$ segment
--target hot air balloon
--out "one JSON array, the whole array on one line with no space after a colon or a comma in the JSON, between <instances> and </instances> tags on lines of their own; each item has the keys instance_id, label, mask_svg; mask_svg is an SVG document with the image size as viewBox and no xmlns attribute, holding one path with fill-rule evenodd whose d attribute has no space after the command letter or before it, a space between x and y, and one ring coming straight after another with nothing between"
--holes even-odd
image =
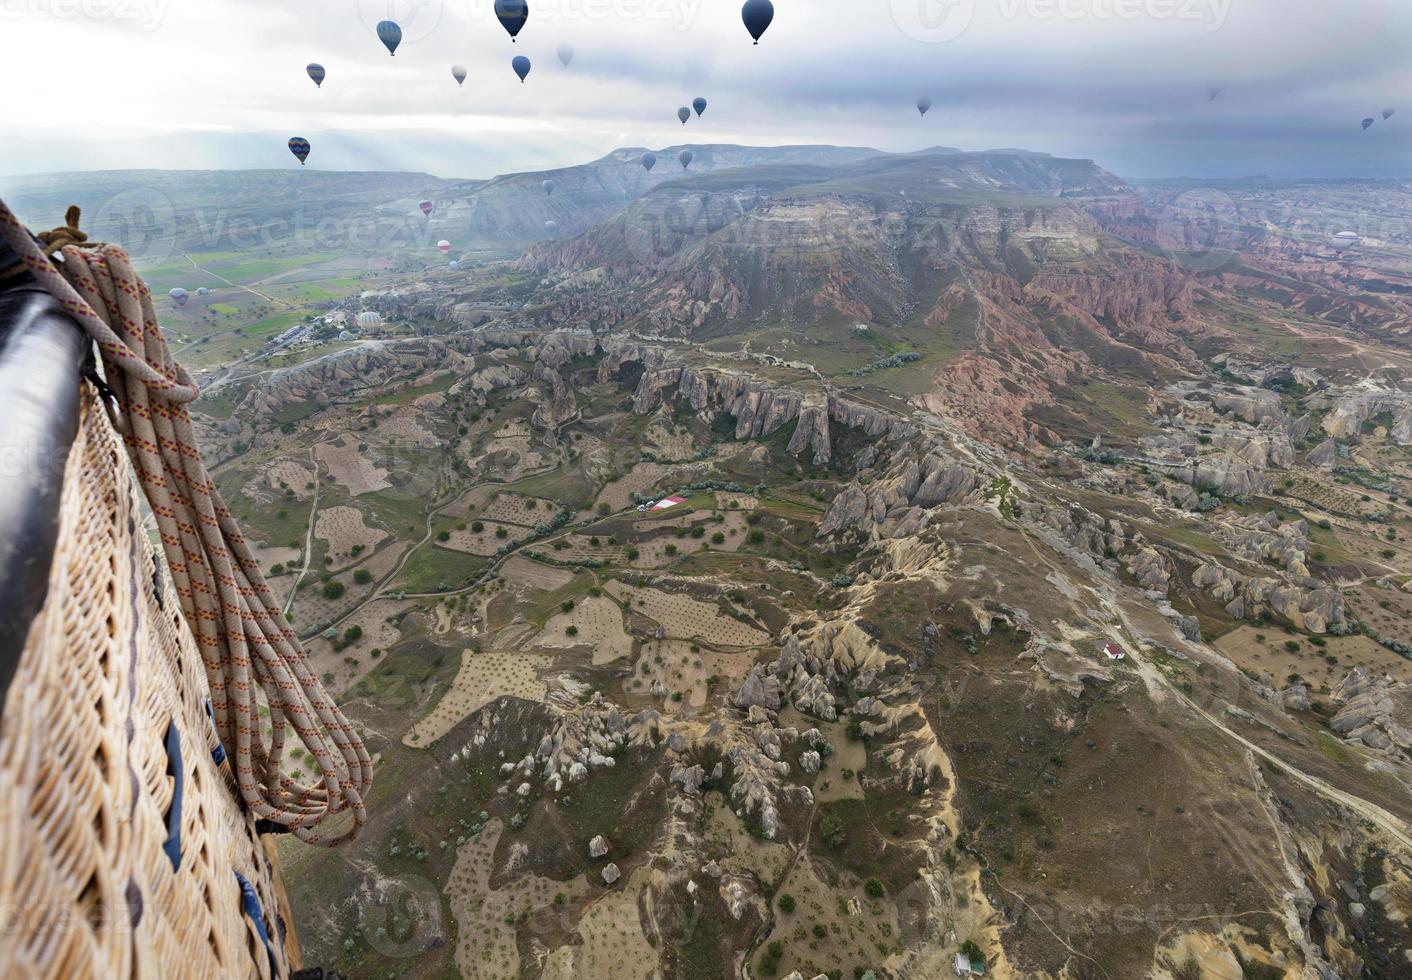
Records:
<instances>
[{"instance_id":1,"label":"hot air balloon","mask_svg":"<svg viewBox=\"0 0 1412 980\"><path fill-rule=\"evenodd\" d=\"M747 0L742 9L742 17L745 27L752 36L757 46L760 39L772 23L774 16L774 8L771 0Z\"/></svg>"},{"instance_id":2,"label":"hot air balloon","mask_svg":"<svg viewBox=\"0 0 1412 980\"><path fill-rule=\"evenodd\" d=\"M531 70L531 64L530 59L524 56L516 56L512 62L512 66L515 72L519 77L523 84Z\"/></svg>"},{"instance_id":3,"label":"hot air balloon","mask_svg":"<svg viewBox=\"0 0 1412 980\"><path fill-rule=\"evenodd\" d=\"M655 153L649 151L642 154L641 163L644 169L649 172L654 168L657 161Z\"/></svg>"},{"instance_id":4,"label":"hot air balloon","mask_svg":"<svg viewBox=\"0 0 1412 980\"><path fill-rule=\"evenodd\" d=\"M442 240L437 243L438 250L443 254L449 254L451 247L451 243L446 240Z\"/></svg>"},{"instance_id":5,"label":"hot air balloon","mask_svg":"<svg viewBox=\"0 0 1412 980\"><path fill-rule=\"evenodd\" d=\"M455 260L451 260L448 265L448 268L452 271L457 271L459 268L459 262Z\"/></svg>"},{"instance_id":6,"label":"hot air balloon","mask_svg":"<svg viewBox=\"0 0 1412 980\"><path fill-rule=\"evenodd\" d=\"M433 203L429 200L422 200L419 204L419 208L426 217L430 217L434 208Z\"/></svg>"},{"instance_id":7,"label":"hot air balloon","mask_svg":"<svg viewBox=\"0 0 1412 980\"><path fill-rule=\"evenodd\" d=\"M199 297L203 297L209 294L210 291L208 287L199 287L196 291L196 295Z\"/></svg>"},{"instance_id":8,"label":"hot air balloon","mask_svg":"<svg viewBox=\"0 0 1412 980\"><path fill-rule=\"evenodd\" d=\"M545 179L542 185L547 195L552 195L557 186L554 180L550 179Z\"/></svg>"},{"instance_id":9,"label":"hot air balloon","mask_svg":"<svg viewBox=\"0 0 1412 980\"><path fill-rule=\"evenodd\" d=\"M1209 101L1213 101L1221 95L1223 91L1223 87L1213 85L1208 88Z\"/></svg>"},{"instance_id":10,"label":"hot air balloon","mask_svg":"<svg viewBox=\"0 0 1412 980\"><path fill-rule=\"evenodd\" d=\"M683 149L680 153L678 157L684 169L688 169L694 158L694 153L689 149Z\"/></svg>"},{"instance_id":11,"label":"hot air balloon","mask_svg":"<svg viewBox=\"0 0 1412 980\"><path fill-rule=\"evenodd\" d=\"M546 230L553 234L557 235L558 231L558 227L557 222L551 219L545 222L545 226Z\"/></svg>"},{"instance_id":12,"label":"hot air balloon","mask_svg":"<svg viewBox=\"0 0 1412 980\"><path fill-rule=\"evenodd\" d=\"M1348 248L1352 248L1358 246L1361 242L1361 237L1358 233L1350 231L1337 232L1333 237L1333 245L1340 252Z\"/></svg>"},{"instance_id":13,"label":"hot air balloon","mask_svg":"<svg viewBox=\"0 0 1412 980\"><path fill-rule=\"evenodd\" d=\"M1385 121L1390 119L1395 114L1396 110L1395 108L1387 108L1382 111L1382 117Z\"/></svg>"},{"instance_id":14,"label":"hot air balloon","mask_svg":"<svg viewBox=\"0 0 1412 980\"><path fill-rule=\"evenodd\" d=\"M931 97L923 96L918 99L917 104L917 108L921 116L925 116L927 112L931 109L933 103Z\"/></svg>"},{"instance_id":15,"label":"hot air balloon","mask_svg":"<svg viewBox=\"0 0 1412 980\"><path fill-rule=\"evenodd\" d=\"M687 107L680 107L677 113L679 119L684 126L687 123L691 115L691 109Z\"/></svg>"},{"instance_id":16,"label":"hot air balloon","mask_svg":"<svg viewBox=\"0 0 1412 980\"><path fill-rule=\"evenodd\" d=\"M513 42L524 27L529 15L527 0L495 0L494 11L501 24L510 35Z\"/></svg>"},{"instance_id":17,"label":"hot air balloon","mask_svg":"<svg viewBox=\"0 0 1412 980\"><path fill-rule=\"evenodd\" d=\"M557 48L557 53L560 60L564 67L568 68L574 57L574 48L568 44L562 44Z\"/></svg>"},{"instance_id":18,"label":"hot air balloon","mask_svg":"<svg viewBox=\"0 0 1412 980\"><path fill-rule=\"evenodd\" d=\"M391 56L395 56L396 48L400 45L402 38L402 30L396 22L389 20L385 20L377 23L376 30L377 36L387 48Z\"/></svg>"},{"instance_id":19,"label":"hot air balloon","mask_svg":"<svg viewBox=\"0 0 1412 980\"><path fill-rule=\"evenodd\" d=\"M189 294L185 288L177 287L171 290L169 294L176 306L180 308L185 306L189 299Z\"/></svg>"},{"instance_id":20,"label":"hot air balloon","mask_svg":"<svg viewBox=\"0 0 1412 980\"><path fill-rule=\"evenodd\" d=\"M374 311L364 311L359 314L356 320L358 327L365 329L372 329L377 327L383 322L380 314Z\"/></svg>"},{"instance_id":21,"label":"hot air balloon","mask_svg":"<svg viewBox=\"0 0 1412 980\"><path fill-rule=\"evenodd\" d=\"M288 142L288 147L291 153L298 159L302 167L310 153L311 146L307 139L300 137L291 137Z\"/></svg>"},{"instance_id":22,"label":"hot air balloon","mask_svg":"<svg viewBox=\"0 0 1412 980\"><path fill-rule=\"evenodd\" d=\"M698 97L693 100L692 105L698 117L702 116L707 109L708 103L706 99L702 97Z\"/></svg>"},{"instance_id":23,"label":"hot air balloon","mask_svg":"<svg viewBox=\"0 0 1412 980\"><path fill-rule=\"evenodd\" d=\"M310 63L306 68L307 75L317 84L315 85L321 88L322 82L327 75L323 66L317 63Z\"/></svg>"},{"instance_id":24,"label":"hot air balloon","mask_svg":"<svg viewBox=\"0 0 1412 980\"><path fill-rule=\"evenodd\" d=\"M1376 121L1373 117L1369 117L1362 120L1362 128L1365 132L1374 125Z\"/></svg>"},{"instance_id":25,"label":"hot air balloon","mask_svg":"<svg viewBox=\"0 0 1412 980\"><path fill-rule=\"evenodd\" d=\"M468 75L467 70L463 65L456 64L452 68L452 72L453 78L457 81L458 86L463 85Z\"/></svg>"}]
</instances>

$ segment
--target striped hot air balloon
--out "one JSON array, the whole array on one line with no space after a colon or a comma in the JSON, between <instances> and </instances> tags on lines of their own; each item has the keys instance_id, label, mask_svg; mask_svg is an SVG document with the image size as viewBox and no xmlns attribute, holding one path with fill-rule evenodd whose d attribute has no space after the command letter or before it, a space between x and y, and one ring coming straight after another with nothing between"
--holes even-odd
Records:
<instances>
[{"instance_id":1,"label":"striped hot air balloon","mask_svg":"<svg viewBox=\"0 0 1412 980\"><path fill-rule=\"evenodd\" d=\"M288 147L290 151L299 161L302 167L310 153L311 147L309 142L306 138L296 136L289 139L288 143Z\"/></svg>"}]
</instances>

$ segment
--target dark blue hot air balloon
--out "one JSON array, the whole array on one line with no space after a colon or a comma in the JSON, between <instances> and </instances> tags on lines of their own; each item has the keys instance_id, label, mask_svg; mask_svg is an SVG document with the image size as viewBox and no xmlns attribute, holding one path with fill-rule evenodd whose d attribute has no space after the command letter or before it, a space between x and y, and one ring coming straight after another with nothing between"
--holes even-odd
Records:
<instances>
[{"instance_id":1,"label":"dark blue hot air balloon","mask_svg":"<svg viewBox=\"0 0 1412 980\"><path fill-rule=\"evenodd\" d=\"M302 137L291 137L288 142L288 147L290 151L299 161L302 167L310 153L311 147L309 141Z\"/></svg>"},{"instance_id":2,"label":"dark blue hot air balloon","mask_svg":"<svg viewBox=\"0 0 1412 980\"><path fill-rule=\"evenodd\" d=\"M691 116L691 110L687 107L683 106L678 109L677 115L682 124L685 125Z\"/></svg>"},{"instance_id":3,"label":"dark blue hot air balloon","mask_svg":"<svg viewBox=\"0 0 1412 980\"><path fill-rule=\"evenodd\" d=\"M642 154L641 163L645 170L649 172L654 168L657 161L655 153L649 151Z\"/></svg>"},{"instance_id":4,"label":"dark blue hot air balloon","mask_svg":"<svg viewBox=\"0 0 1412 980\"><path fill-rule=\"evenodd\" d=\"M320 89L322 82L325 78L326 74L324 67L317 63L310 63L306 68L307 73Z\"/></svg>"},{"instance_id":5,"label":"dark blue hot air balloon","mask_svg":"<svg viewBox=\"0 0 1412 980\"><path fill-rule=\"evenodd\" d=\"M1372 117L1368 117L1363 119L1361 124L1364 131L1366 131L1375 124L1376 120Z\"/></svg>"},{"instance_id":6,"label":"dark blue hot air balloon","mask_svg":"<svg viewBox=\"0 0 1412 980\"><path fill-rule=\"evenodd\" d=\"M529 13L527 0L495 0L494 11L501 24L510 35L513 42L526 24Z\"/></svg>"},{"instance_id":7,"label":"dark blue hot air balloon","mask_svg":"<svg viewBox=\"0 0 1412 980\"><path fill-rule=\"evenodd\" d=\"M706 110L708 105L707 100L701 96L693 100L692 105L698 117L702 116Z\"/></svg>"},{"instance_id":8,"label":"dark blue hot air balloon","mask_svg":"<svg viewBox=\"0 0 1412 980\"><path fill-rule=\"evenodd\" d=\"M519 77L522 83L524 82L531 70L531 64L530 59L524 56L516 56L512 62L512 66L515 72Z\"/></svg>"},{"instance_id":9,"label":"dark blue hot air balloon","mask_svg":"<svg viewBox=\"0 0 1412 980\"><path fill-rule=\"evenodd\" d=\"M772 23L774 16L774 8L771 0L747 0L742 9L742 17L745 27L754 39L754 43L758 45L760 39Z\"/></svg>"},{"instance_id":10,"label":"dark blue hot air balloon","mask_svg":"<svg viewBox=\"0 0 1412 980\"><path fill-rule=\"evenodd\" d=\"M376 34L389 51L390 55L395 56L395 52L402 39L402 30L396 22L389 20L385 20L378 23L376 27Z\"/></svg>"}]
</instances>

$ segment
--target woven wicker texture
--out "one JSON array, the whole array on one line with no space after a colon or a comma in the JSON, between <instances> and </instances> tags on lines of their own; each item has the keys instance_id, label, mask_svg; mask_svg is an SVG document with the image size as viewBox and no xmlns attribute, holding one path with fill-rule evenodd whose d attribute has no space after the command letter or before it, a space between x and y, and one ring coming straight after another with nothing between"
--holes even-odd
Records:
<instances>
[{"instance_id":1,"label":"woven wicker texture","mask_svg":"<svg viewBox=\"0 0 1412 980\"><path fill-rule=\"evenodd\" d=\"M84 978L266 977L287 971L281 939L289 915L278 903L274 871L237 792L227 764L215 764L216 732L207 714L206 670L163 570L159 573L142 522L125 451L95 394L85 385L82 423L65 475L61 530L45 607L34 623L0 725L0 962L2 977ZM272 941L276 966L244 909L237 871L254 886ZM179 867L173 869L168 824L178 784L181 789ZM179 741L181 780L169 775L171 727Z\"/></svg>"}]
</instances>

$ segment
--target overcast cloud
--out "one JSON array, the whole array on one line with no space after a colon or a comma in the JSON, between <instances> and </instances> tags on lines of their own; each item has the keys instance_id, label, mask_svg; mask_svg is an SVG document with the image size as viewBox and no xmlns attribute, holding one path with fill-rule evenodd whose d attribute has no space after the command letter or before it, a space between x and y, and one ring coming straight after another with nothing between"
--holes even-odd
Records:
<instances>
[{"instance_id":1,"label":"overcast cloud","mask_svg":"<svg viewBox=\"0 0 1412 980\"><path fill-rule=\"evenodd\" d=\"M447 177L476 177L583 162L621 146L663 146L681 142L836 143L903 151L940 144L972 149L1012 146L1092 159L1125 177L1241 175L1410 176L1412 161L1412 1L1400 0L775 0L776 22L757 48L739 24L740 0L531 0L531 21L514 45L491 14L492 0L0 0L0 133L0 174L131 167L208 168L295 167L284 141L299 134L313 142L310 167L416 170ZM391 59L373 34L373 24L390 15L404 25L405 43ZM674 113L698 94L711 100L707 115L683 128ZM509 68L515 53L530 56L535 68L523 86ZM321 91L303 73L307 62L321 61L329 75ZM576 57L567 71L554 54L561 42L574 45ZM469 80L459 90L449 72L453 62L467 65ZM923 93L935 102L924 120L913 106ZM1364 134L1358 122L1369 115L1380 121ZM1390 106L1403 110L1386 123L1379 116Z\"/></svg>"}]
</instances>

